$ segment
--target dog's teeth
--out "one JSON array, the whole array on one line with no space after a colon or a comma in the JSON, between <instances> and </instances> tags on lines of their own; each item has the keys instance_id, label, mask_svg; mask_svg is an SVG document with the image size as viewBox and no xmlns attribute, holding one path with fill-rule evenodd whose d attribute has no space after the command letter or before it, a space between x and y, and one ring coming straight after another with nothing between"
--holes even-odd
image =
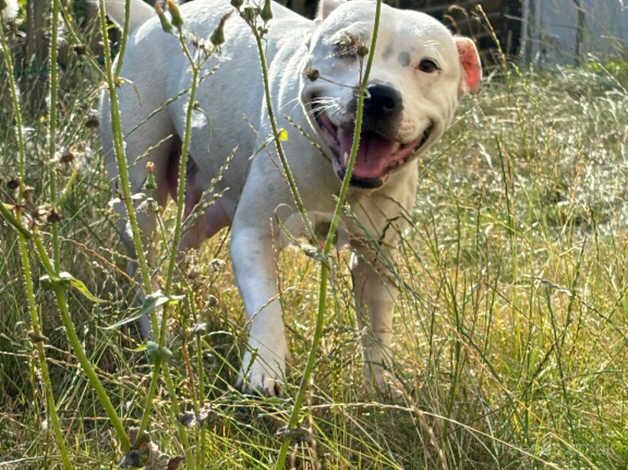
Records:
<instances>
[{"instance_id":1,"label":"dog's teeth","mask_svg":"<svg viewBox=\"0 0 628 470\"><path fill-rule=\"evenodd\" d=\"M392 153L396 153L399 149L401 146L402 145L398 142L395 142L392 147Z\"/></svg>"}]
</instances>

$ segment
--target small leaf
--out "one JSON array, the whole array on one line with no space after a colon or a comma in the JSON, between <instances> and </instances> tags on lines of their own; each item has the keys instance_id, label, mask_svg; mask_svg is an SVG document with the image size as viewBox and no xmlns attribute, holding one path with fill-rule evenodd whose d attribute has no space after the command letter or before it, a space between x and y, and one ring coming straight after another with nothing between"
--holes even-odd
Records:
<instances>
[{"instance_id":1,"label":"small leaf","mask_svg":"<svg viewBox=\"0 0 628 470\"><path fill-rule=\"evenodd\" d=\"M128 317L122 319L109 326L103 327L104 330L110 330L115 329L132 322L136 321L144 316L148 316L153 312L166 303L175 304L185 297L181 295L166 296L159 290L146 296L141 308L139 311Z\"/></svg>"},{"instance_id":2,"label":"small leaf","mask_svg":"<svg viewBox=\"0 0 628 470\"><path fill-rule=\"evenodd\" d=\"M128 317L126 317L112 324L101 328L104 330L111 330L116 329L122 326L132 322L136 321L144 315L140 311ZM137 349L141 351L145 350L144 346L139 346L141 347Z\"/></svg>"},{"instance_id":3,"label":"small leaf","mask_svg":"<svg viewBox=\"0 0 628 470\"><path fill-rule=\"evenodd\" d=\"M104 300L99 298L92 294L84 283L67 272L61 272L60 277L64 282L68 282L71 287L79 291L84 297L93 302L98 303L104 302Z\"/></svg>"},{"instance_id":4,"label":"small leaf","mask_svg":"<svg viewBox=\"0 0 628 470\"><path fill-rule=\"evenodd\" d=\"M56 285L60 285L66 288L70 287L79 291L84 297L93 302L98 303L105 302L105 300L99 298L92 294L83 282L67 272L60 272L58 276L51 277L50 275L41 276L40 281L44 287L49 289Z\"/></svg>"}]
</instances>

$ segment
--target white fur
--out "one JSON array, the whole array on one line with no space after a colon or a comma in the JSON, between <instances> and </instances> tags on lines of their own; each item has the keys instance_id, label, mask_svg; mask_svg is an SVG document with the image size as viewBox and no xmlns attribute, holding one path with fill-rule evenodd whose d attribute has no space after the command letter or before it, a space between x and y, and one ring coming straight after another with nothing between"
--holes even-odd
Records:
<instances>
[{"instance_id":1,"label":"white fur","mask_svg":"<svg viewBox=\"0 0 628 470\"><path fill-rule=\"evenodd\" d=\"M129 27L130 31L133 31L141 25L153 17L156 17L156 12L151 6L144 2L139 0L131 0L129 4L130 6L130 16ZM106 14L117 26L122 27L124 23L126 0L107 0L105 3ZM99 0L88 0L89 3L95 6L99 5Z\"/></svg>"},{"instance_id":2,"label":"white fur","mask_svg":"<svg viewBox=\"0 0 628 470\"><path fill-rule=\"evenodd\" d=\"M2 18L5 20L11 20L16 17L19 10L18 0L5 0L5 5L2 11Z\"/></svg>"},{"instance_id":3,"label":"white fur","mask_svg":"<svg viewBox=\"0 0 628 470\"><path fill-rule=\"evenodd\" d=\"M259 62L251 30L236 14L227 20L222 53L211 58L204 69L219 68L199 85L197 99L200 109L195 115L190 154L199 168L188 184L188 194L200 194L223 167L226 158L234 148L238 150L215 191L223 194L205 213L185 236L181 249L195 246L224 226L231 224L231 251L234 272L250 323L248 351L244 355L240 378L246 388L276 394L283 379L288 351L278 291L275 257L279 226L271 222L279 218L294 227L294 204L273 146L266 144L271 133L264 102ZM346 4L337 0L323 0L320 18L312 22L275 3L265 43L273 106L281 126L289 131L289 140L283 144L306 209L317 216L332 213L340 182L319 129L303 102L314 89L333 99L338 106L329 118L347 119L346 107L359 80L359 62L333 57L333 44L344 31L368 39L372 27L374 3L358 0ZM137 161L149 148L172 134L183 135L187 95L170 104L147 121L146 117L190 84L190 70L174 36L162 32L159 22L138 0L131 0L132 30L121 74L128 82L118 90L133 192L140 192L146 178L144 160L153 160L158 186L167 185L167 167L171 149L168 143L162 144ZM431 17L412 11L403 11L384 5L378 43L371 79L393 84L403 95L403 119L396 136L402 143L419 137L430 121L435 125L429 144L443 132L453 117L462 75L454 40L445 27ZM408 163L387 175L384 185L375 190L352 189L348 199L356 218L347 217L343 222L356 255L352 264L358 319L367 332L364 343L365 370L370 381L382 384L383 368L392 336L391 312L395 294L394 286L378 273L385 263L376 263L373 245L364 240L379 240L377 259L386 258L414 203L418 176L416 164ZM198 0L181 6L185 30L202 38L208 38L222 17L233 8L224 0ZM411 51L413 62L428 54L439 61L442 71L428 75L398 63L397 54L384 59L383 50L389 44L397 51ZM114 179L117 173L112 147L107 94L102 94L102 135L108 170ZM107 10L117 23L122 23L121 0L107 0ZM293 125L294 121L328 153L322 156ZM327 80L308 81L304 71L315 67ZM128 228L123 220L120 227L123 240L129 241ZM143 230L150 231L151 221L142 217ZM167 196L162 189L156 197L163 203Z\"/></svg>"}]
</instances>

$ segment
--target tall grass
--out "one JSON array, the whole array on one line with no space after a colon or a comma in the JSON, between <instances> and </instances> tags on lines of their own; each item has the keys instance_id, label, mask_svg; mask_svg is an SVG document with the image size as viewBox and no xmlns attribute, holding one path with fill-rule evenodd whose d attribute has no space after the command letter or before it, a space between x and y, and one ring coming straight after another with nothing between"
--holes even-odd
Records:
<instances>
[{"instance_id":1,"label":"tall grass","mask_svg":"<svg viewBox=\"0 0 628 470\"><path fill-rule=\"evenodd\" d=\"M327 308L323 309L321 342L303 411L311 418L301 434L293 433L287 463L305 467L350 468L624 468L628 459L625 405L627 196L626 148L628 121L625 62L602 63L591 61L581 67L539 72L500 68L478 96L465 101L451 130L419 163L422 175L414 211L405 215L414 228L401 236L399 251L387 268L401 292L396 305L392 372L396 398L387 400L370 394L361 380L360 332L355 320L347 255L341 253L331 259ZM186 296L168 309L169 338L158 336L172 354L158 374L127 327L106 328L138 311L130 299L136 283L125 272L127 257L117 242L115 215L108 209L109 186L91 116L101 81L115 86L115 76L102 76L92 51L85 55L73 57L58 77L56 122L25 112L23 126L15 133L16 112L7 89L0 89L0 202L17 205L12 182L20 174L17 156L24 154L25 213L34 218L55 201L61 220L40 215L31 249L20 252L21 236L4 221L0 226L0 391L0 468L108 467L146 457L163 464L183 454L189 468L261 468L275 465L285 434L276 432L288 424L292 410L310 350L319 296L320 262L294 251L280 257L281 291L292 355L285 399L244 396L233 388L246 320L227 260L226 231L187 258L187 273L171 273L172 291ZM52 292L43 276L68 271L102 302L91 302L75 288ZM183 223L174 209L160 216L161 231L167 233ZM87 361L112 406L108 411L96 386L81 370ZM30 265L32 291L24 293L24 265ZM69 157L51 159L50 130L56 133L56 154ZM68 343L70 313L78 342ZM111 412L119 417L124 429L115 434ZM55 438L54 402L63 439ZM157 246L158 260L166 258L168 242ZM132 456L126 452L138 439L146 439ZM28 103L28 86L22 85L21 102ZM141 426L149 432L145 437L130 428ZM58 257L59 267L41 261ZM43 331L37 333L37 314Z\"/></svg>"}]
</instances>

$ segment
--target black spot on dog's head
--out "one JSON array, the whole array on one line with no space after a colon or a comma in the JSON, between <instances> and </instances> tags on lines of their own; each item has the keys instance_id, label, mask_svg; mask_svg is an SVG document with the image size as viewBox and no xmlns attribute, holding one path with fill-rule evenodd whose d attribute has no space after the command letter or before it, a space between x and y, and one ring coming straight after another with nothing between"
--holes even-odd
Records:
<instances>
[{"instance_id":1,"label":"black spot on dog's head","mask_svg":"<svg viewBox=\"0 0 628 470\"><path fill-rule=\"evenodd\" d=\"M401 66L406 67L410 64L410 59L411 61L410 54L406 51L404 51L399 53L398 57L398 61Z\"/></svg>"}]
</instances>

